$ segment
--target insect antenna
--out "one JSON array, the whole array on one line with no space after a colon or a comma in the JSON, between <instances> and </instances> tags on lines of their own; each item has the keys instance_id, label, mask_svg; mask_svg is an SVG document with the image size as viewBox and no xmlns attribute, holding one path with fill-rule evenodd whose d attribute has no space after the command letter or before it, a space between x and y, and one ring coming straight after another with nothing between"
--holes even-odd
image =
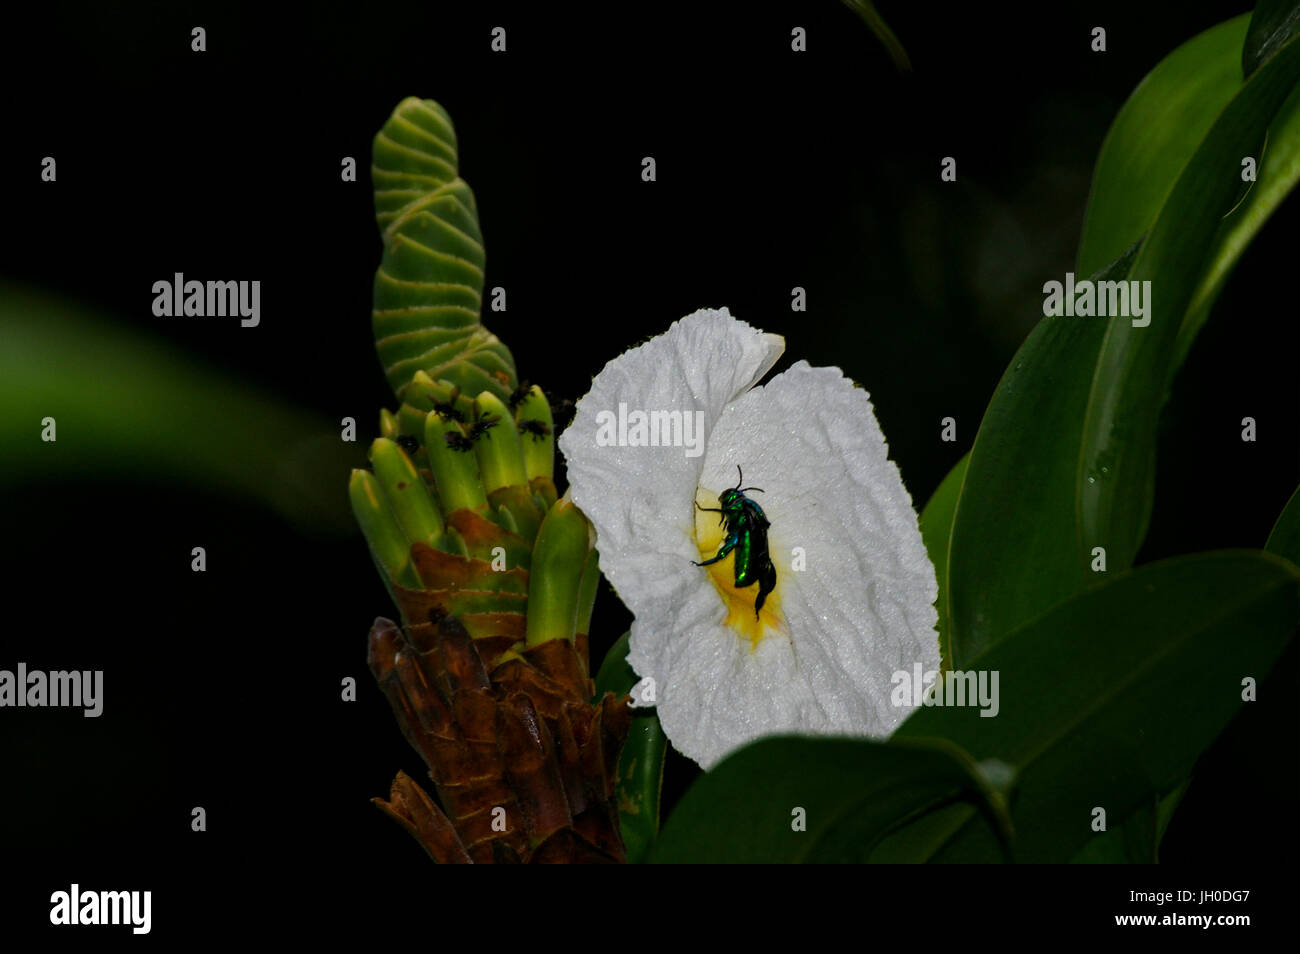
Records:
<instances>
[{"instance_id":1,"label":"insect antenna","mask_svg":"<svg viewBox=\"0 0 1300 954\"><path fill-rule=\"evenodd\" d=\"M748 491L765 492L762 488L754 487L741 487L743 480L743 472L741 468L738 464L738 484L732 489L738 492L743 493Z\"/></svg>"}]
</instances>

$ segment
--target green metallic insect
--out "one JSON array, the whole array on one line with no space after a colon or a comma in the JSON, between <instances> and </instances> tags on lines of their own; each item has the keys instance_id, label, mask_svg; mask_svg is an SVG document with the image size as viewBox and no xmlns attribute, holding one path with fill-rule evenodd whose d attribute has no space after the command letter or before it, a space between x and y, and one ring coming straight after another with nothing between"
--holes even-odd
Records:
<instances>
[{"instance_id":1,"label":"green metallic insect","mask_svg":"<svg viewBox=\"0 0 1300 954\"><path fill-rule=\"evenodd\" d=\"M746 495L746 491L764 492L759 487L742 487L743 473L738 465L739 480L735 487L724 490L719 496L720 508L706 508L695 505L702 511L720 513L719 523L725 523L726 537L714 557L702 562L691 561L698 566L708 566L723 559L734 550L734 583L737 588L745 588L759 582L759 593L755 603L755 614L757 618L768 595L776 586L776 572L770 557L767 534L770 524L761 507Z\"/></svg>"}]
</instances>

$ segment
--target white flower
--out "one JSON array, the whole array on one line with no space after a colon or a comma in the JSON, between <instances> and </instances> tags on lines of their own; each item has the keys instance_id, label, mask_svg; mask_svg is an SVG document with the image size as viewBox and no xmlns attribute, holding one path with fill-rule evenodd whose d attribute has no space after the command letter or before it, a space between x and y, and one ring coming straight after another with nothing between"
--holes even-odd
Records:
<instances>
[{"instance_id":1,"label":"white flower","mask_svg":"<svg viewBox=\"0 0 1300 954\"><path fill-rule=\"evenodd\" d=\"M653 678L660 722L675 747L708 769L732 749L765 734L788 732L887 736L910 711L891 704L891 675L920 663L926 672L940 668L936 620L937 579L923 545L914 509L876 421L869 396L835 368L814 368L802 361L755 388L784 350L784 339L760 331L722 311L701 310L673 324L667 332L615 358L599 373L558 444L566 458L572 497L596 527L600 566L634 616L628 661L638 676ZM770 523L767 535L777 585L757 615L758 584L736 588L732 555L707 568L695 564L715 555L725 533L718 516L695 507L719 507L719 493L737 485L738 466ZM702 416L704 446L692 448L689 424Z\"/></svg>"}]
</instances>

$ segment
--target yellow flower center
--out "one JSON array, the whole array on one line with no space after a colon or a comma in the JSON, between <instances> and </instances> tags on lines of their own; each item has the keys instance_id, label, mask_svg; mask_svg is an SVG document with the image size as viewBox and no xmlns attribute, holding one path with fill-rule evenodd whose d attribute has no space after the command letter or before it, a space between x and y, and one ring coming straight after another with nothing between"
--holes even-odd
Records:
<instances>
[{"instance_id":1,"label":"yellow flower center","mask_svg":"<svg viewBox=\"0 0 1300 954\"><path fill-rule=\"evenodd\" d=\"M721 560L704 568L727 607L726 625L743 638L748 639L752 652L766 633L772 631L788 635L788 628L781 606L782 573L778 567L776 587L767 597L761 610L756 613L755 608L760 585L757 581L743 588L735 586L735 550ZM695 512L695 538L701 562L714 556L725 540L726 530L717 513L703 511L697 508ZM700 507L718 508L718 493L697 487L696 501Z\"/></svg>"}]
</instances>

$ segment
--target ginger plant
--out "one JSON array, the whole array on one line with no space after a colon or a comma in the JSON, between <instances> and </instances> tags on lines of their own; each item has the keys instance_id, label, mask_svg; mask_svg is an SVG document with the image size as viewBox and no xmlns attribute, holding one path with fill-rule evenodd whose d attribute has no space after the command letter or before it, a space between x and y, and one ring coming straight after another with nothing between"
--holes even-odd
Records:
<instances>
[{"instance_id":1,"label":"ginger plant","mask_svg":"<svg viewBox=\"0 0 1300 954\"><path fill-rule=\"evenodd\" d=\"M449 115L436 102L409 98L399 104L374 141L372 174L384 252L375 280L373 324L378 354L400 406L380 413L380 435L370 447L370 469L353 470L349 486L352 507L382 578L400 611L401 624L380 617L369 632L369 664L407 739L426 761L437 802L410 776L398 771L388 798L373 800L441 863L618 862L626 860L615 796L616 764L632 718L627 699L608 692L594 702L587 639L599 574L591 524L554 483L555 435L549 402L540 388L519 383L510 349L480 323L486 258L473 193L458 173L457 141Z\"/></svg>"}]
</instances>

